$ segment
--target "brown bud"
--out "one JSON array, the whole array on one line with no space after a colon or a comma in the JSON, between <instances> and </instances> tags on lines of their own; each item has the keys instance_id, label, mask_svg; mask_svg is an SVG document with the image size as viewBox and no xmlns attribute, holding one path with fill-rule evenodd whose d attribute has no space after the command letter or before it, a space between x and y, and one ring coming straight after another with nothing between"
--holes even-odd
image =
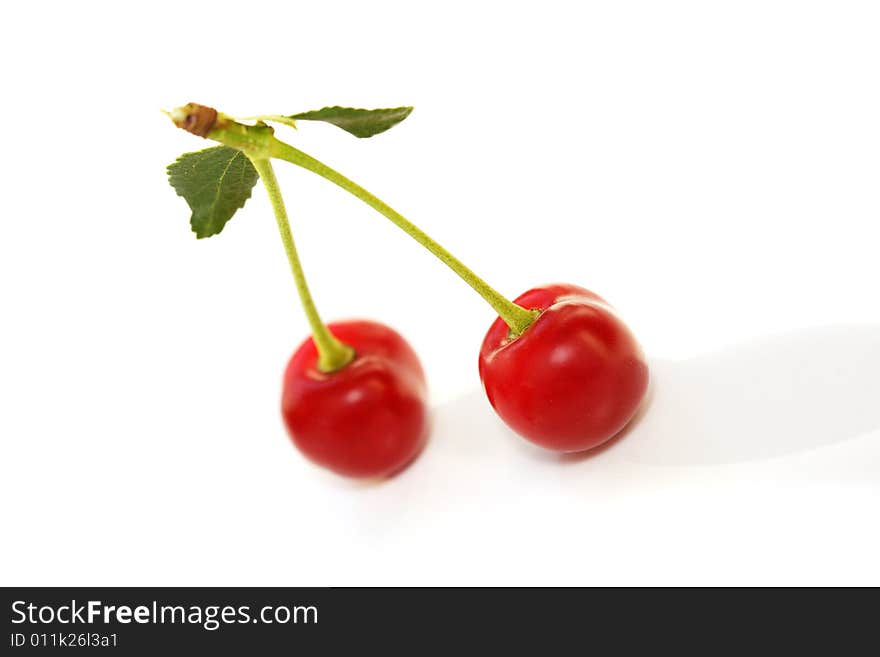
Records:
<instances>
[{"instance_id":1,"label":"brown bud","mask_svg":"<svg viewBox=\"0 0 880 657\"><path fill-rule=\"evenodd\" d=\"M177 108L170 113L171 118L177 127L204 138L214 126L217 120L218 112L214 108L194 103L188 103L190 104Z\"/></svg>"}]
</instances>

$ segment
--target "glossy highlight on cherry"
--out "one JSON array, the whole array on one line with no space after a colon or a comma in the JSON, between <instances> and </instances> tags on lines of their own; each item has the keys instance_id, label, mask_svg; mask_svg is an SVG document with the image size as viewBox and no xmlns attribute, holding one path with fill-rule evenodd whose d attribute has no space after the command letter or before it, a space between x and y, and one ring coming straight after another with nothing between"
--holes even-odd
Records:
<instances>
[{"instance_id":1,"label":"glossy highlight on cherry","mask_svg":"<svg viewBox=\"0 0 880 657\"><path fill-rule=\"evenodd\" d=\"M634 417L648 389L648 367L642 350L629 329L606 301L591 291L570 284L556 284L533 288L514 300L523 307L541 311L535 322L519 336L511 337L509 328L500 318L495 321L484 338L479 357L480 377L491 405L509 427L535 444L554 451L571 452L592 449L611 439Z\"/></svg>"},{"instance_id":2,"label":"glossy highlight on cherry","mask_svg":"<svg viewBox=\"0 0 880 657\"><path fill-rule=\"evenodd\" d=\"M299 450L312 461L341 475L358 478L380 478L392 475L405 467L420 453L426 442L428 431L427 388L422 367L413 349L397 332L379 323L363 320L328 323L327 327L336 338L354 349L355 359L335 372L322 372L318 366L318 352L312 338L305 339L290 360L284 376L282 398L282 415L290 437Z\"/></svg>"},{"instance_id":3,"label":"glossy highlight on cherry","mask_svg":"<svg viewBox=\"0 0 880 657\"><path fill-rule=\"evenodd\" d=\"M294 146L276 138L272 123L296 127L296 121L324 121L363 139L390 129L411 114L411 106L369 110L336 106L294 114L268 114L236 120L209 107L192 103L168 112L175 125L191 133L218 142L221 146L183 155L169 167L169 182L194 210L190 222L198 238L216 235L247 200L258 177L267 189L300 301L312 333L291 358L284 379L282 410L285 424L295 445L313 462L350 477L386 477L400 470L420 453L428 435L425 376L414 352L398 334L383 325L362 320L325 325L311 297L271 160L280 159L309 171L342 188L388 219L453 271L491 306L498 316L483 340L479 361L480 378L490 402L502 420L523 437L547 449L566 452L590 450L614 437L635 416L647 392L649 377L646 359L635 337L610 304L592 291L567 283L536 287L511 301L399 212L346 176Z\"/></svg>"}]
</instances>

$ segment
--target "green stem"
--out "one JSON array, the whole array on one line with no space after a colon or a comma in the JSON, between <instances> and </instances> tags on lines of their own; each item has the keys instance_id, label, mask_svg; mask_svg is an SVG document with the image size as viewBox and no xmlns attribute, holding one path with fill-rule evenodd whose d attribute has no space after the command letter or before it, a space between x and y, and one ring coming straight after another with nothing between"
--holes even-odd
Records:
<instances>
[{"instance_id":1,"label":"green stem","mask_svg":"<svg viewBox=\"0 0 880 657\"><path fill-rule=\"evenodd\" d=\"M318 368L323 372L329 373L340 369L352 361L355 355L353 349L333 336L321 319L310 293L292 235L282 196L272 165L268 159L251 159L268 194L277 222L281 238L304 312L310 325L314 342L318 353Z\"/></svg>"},{"instance_id":2,"label":"green stem","mask_svg":"<svg viewBox=\"0 0 880 657\"><path fill-rule=\"evenodd\" d=\"M292 163L311 171L341 187L379 212L412 237L456 273L478 293L483 297L506 323L514 336L519 335L535 321L537 313L519 306L504 297L444 248L411 222L380 199L343 175L309 155L273 137L269 141L269 155Z\"/></svg>"}]
</instances>

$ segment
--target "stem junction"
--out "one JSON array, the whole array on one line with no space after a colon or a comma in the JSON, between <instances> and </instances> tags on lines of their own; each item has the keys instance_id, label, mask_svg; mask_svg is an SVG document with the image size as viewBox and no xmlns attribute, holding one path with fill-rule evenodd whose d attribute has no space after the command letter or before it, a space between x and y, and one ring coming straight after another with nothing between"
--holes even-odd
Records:
<instances>
[{"instance_id":1,"label":"stem junction","mask_svg":"<svg viewBox=\"0 0 880 657\"><path fill-rule=\"evenodd\" d=\"M352 359L351 350L334 338L320 319L309 294L290 231L280 192L269 159L273 157L293 163L326 179L347 191L383 215L408 234L450 268L487 301L508 326L513 337L518 336L534 322L540 312L521 307L503 296L427 234L383 201L356 183L315 158L276 138L271 127L261 122L251 126L240 123L210 108L192 103L169 113L177 126L244 152L252 161L269 193L300 296L325 368L329 371L343 366ZM265 116L257 119L276 120L279 117Z\"/></svg>"}]
</instances>

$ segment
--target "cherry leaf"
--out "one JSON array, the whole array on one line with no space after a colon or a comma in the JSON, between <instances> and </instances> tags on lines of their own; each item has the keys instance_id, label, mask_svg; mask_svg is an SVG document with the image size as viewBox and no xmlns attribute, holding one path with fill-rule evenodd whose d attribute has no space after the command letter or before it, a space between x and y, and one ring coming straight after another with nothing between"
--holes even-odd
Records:
<instances>
[{"instance_id":1,"label":"cherry leaf","mask_svg":"<svg viewBox=\"0 0 880 657\"><path fill-rule=\"evenodd\" d=\"M224 145L182 155L167 168L169 182L179 196L185 199L192 211L190 224L197 238L204 238L220 233L238 209L242 207L250 196L258 175L252 164L241 151Z\"/></svg>"},{"instance_id":2,"label":"cherry leaf","mask_svg":"<svg viewBox=\"0 0 880 657\"><path fill-rule=\"evenodd\" d=\"M387 109L358 109L335 106L293 115L285 118L296 120L322 121L330 123L360 138L367 138L385 131L404 120L412 111L413 107L402 107Z\"/></svg>"}]
</instances>

